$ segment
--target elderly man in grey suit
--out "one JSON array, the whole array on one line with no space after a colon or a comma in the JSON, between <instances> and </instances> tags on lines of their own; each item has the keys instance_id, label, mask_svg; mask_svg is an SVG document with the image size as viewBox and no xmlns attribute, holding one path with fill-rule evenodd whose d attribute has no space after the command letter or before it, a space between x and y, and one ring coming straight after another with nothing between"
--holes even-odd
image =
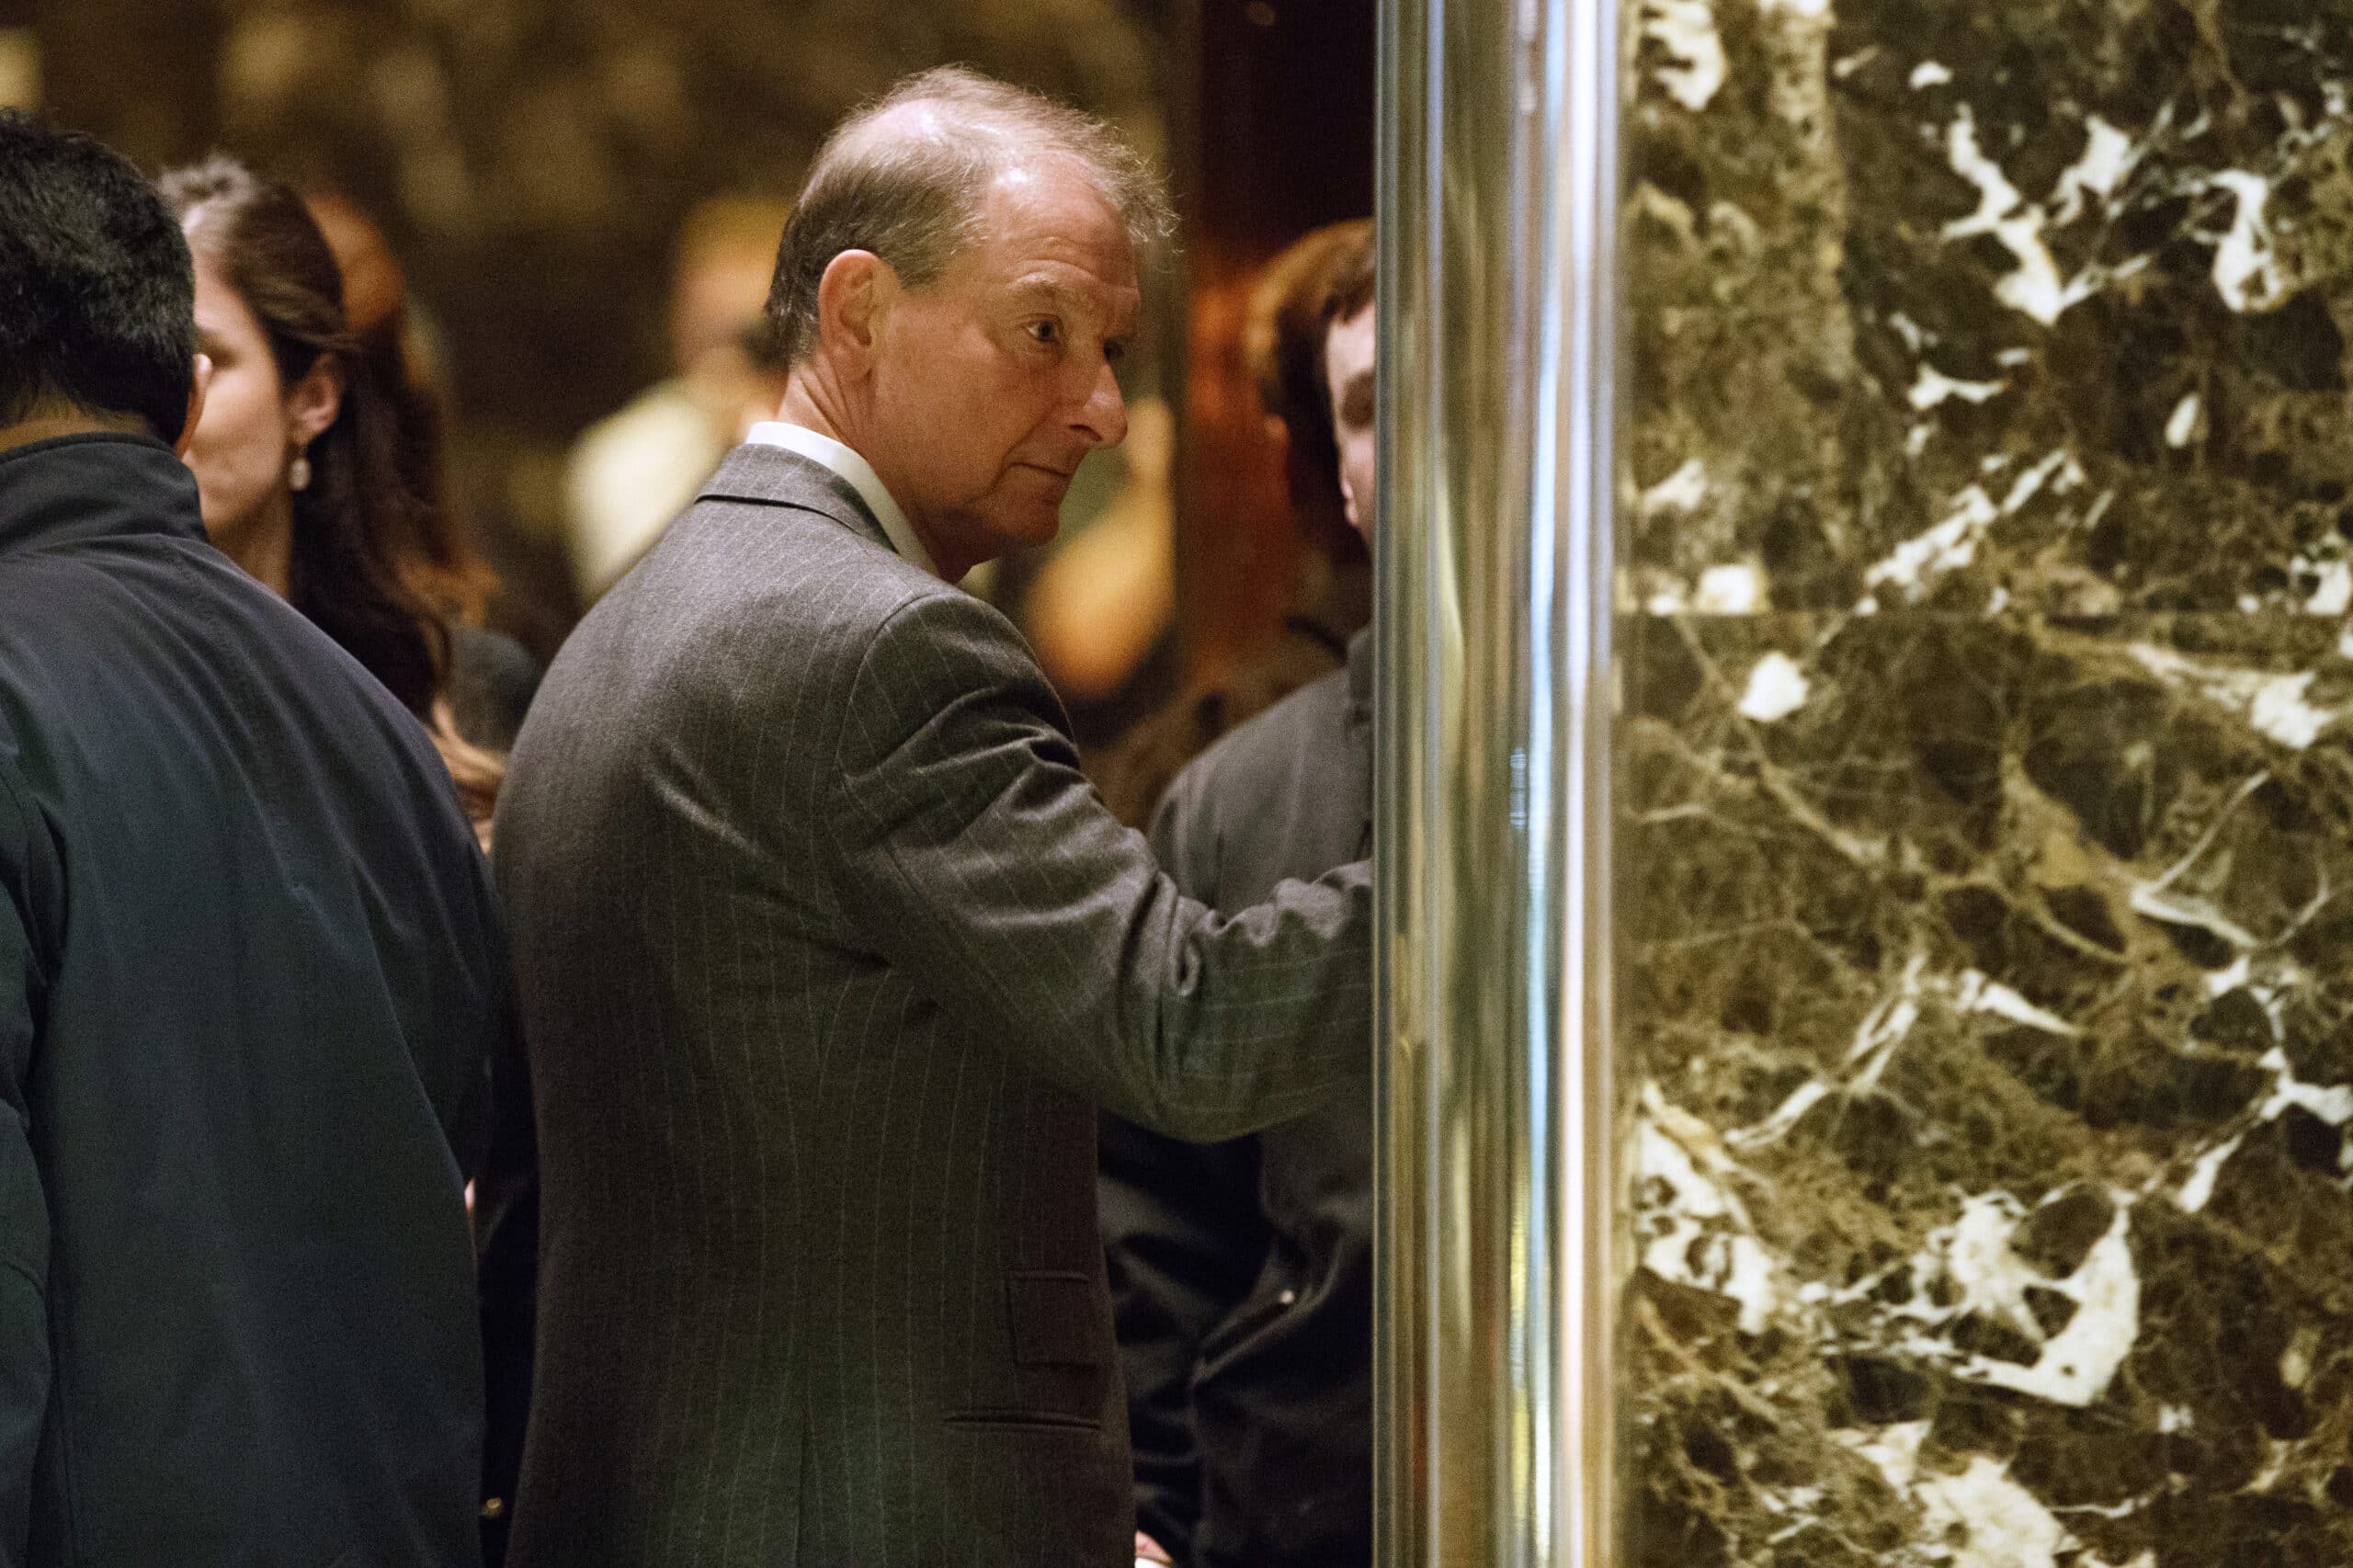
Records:
<instances>
[{"instance_id":1,"label":"elderly man in grey suit","mask_svg":"<svg viewBox=\"0 0 2353 1568\"><path fill-rule=\"evenodd\" d=\"M1126 1563L1133 1545L1128 1446L1094 1206L1094 1106L1189 1138L1224 1138L1297 1114L1368 1069L1369 894L1361 863L1229 916L1184 899L1082 780L1058 704L1014 628L950 585L979 560L1052 534L1074 469L1126 427L1113 366L1138 314L1137 251L1168 224L1144 166L1097 122L965 72L917 76L846 122L819 154L783 240L771 306L793 365L779 422L757 428L647 559L594 611L556 661L517 745L496 829L537 1089L544 1210L538 1367L510 1560L525 1567Z\"/></svg>"}]
</instances>

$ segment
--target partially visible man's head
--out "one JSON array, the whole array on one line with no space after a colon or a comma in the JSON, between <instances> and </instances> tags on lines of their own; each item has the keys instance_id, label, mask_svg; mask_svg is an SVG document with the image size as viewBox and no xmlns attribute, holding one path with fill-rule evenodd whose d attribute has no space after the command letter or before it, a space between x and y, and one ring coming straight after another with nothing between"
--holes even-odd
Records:
<instances>
[{"instance_id":1,"label":"partially visible man's head","mask_svg":"<svg viewBox=\"0 0 2353 1568\"><path fill-rule=\"evenodd\" d=\"M674 250L669 324L673 369L689 373L714 355L739 353L755 327L764 342L773 332L762 319L766 296L771 282L779 235L791 214L788 202L761 197L730 196L708 199L697 204L684 219Z\"/></svg>"},{"instance_id":2,"label":"partially visible man's head","mask_svg":"<svg viewBox=\"0 0 2353 1568\"><path fill-rule=\"evenodd\" d=\"M957 254L981 237L991 187L1011 168L1063 159L1123 224L1131 247L1141 255L1171 234L1175 222L1157 175L1107 124L1064 106L957 66L911 75L845 119L816 154L784 232L767 305L784 354L792 362L803 361L814 347L820 283L832 258L847 250L870 251L892 267L904 287L916 290L937 283Z\"/></svg>"},{"instance_id":3,"label":"partially visible man's head","mask_svg":"<svg viewBox=\"0 0 2353 1568\"><path fill-rule=\"evenodd\" d=\"M0 110L0 426L42 415L135 416L167 443L179 438L188 413L195 373L192 263L179 226L154 190L126 160L87 137L55 131L29 117Z\"/></svg>"},{"instance_id":4,"label":"partially visible man's head","mask_svg":"<svg viewBox=\"0 0 2353 1568\"><path fill-rule=\"evenodd\" d=\"M1295 240L1264 267L1252 290L1244 325L1244 352L1266 413L1280 426L1287 449L1289 485L1295 520L1309 544L1334 558L1353 558L1360 544L1345 518L1335 432L1323 361L1330 324L1327 309L1335 280L1370 254L1372 222L1361 219L1324 225Z\"/></svg>"},{"instance_id":5,"label":"partially visible man's head","mask_svg":"<svg viewBox=\"0 0 2353 1568\"><path fill-rule=\"evenodd\" d=\"M1377 453L1375 436L1376 312L1374 308L1375 249L1369 228L1361 243L1335 272L1323 314L1327 324L1320 363L1322 382L1337 455L1339 482L1348 520L1369 541L1377 524Z\"/></svg>"},{"instance_id":6,"label":"partially visible man's head","mask_svg":"<svg viewBox=\"0 0 2353 1568\"><path fill-rule=\"evenodd\" d=\"M915 75L847 120L821 150L784 233L767 308L797 379L880 475L942 562L952 569L1052 535L1072 473L1087 452L1122 438L1126 416L1112 368L1134 330L1141 301L1138 256L1174 228L1164 193L1146 165L1105 125L1060 105L960 69Z\"/></svg>"}]
</instances>

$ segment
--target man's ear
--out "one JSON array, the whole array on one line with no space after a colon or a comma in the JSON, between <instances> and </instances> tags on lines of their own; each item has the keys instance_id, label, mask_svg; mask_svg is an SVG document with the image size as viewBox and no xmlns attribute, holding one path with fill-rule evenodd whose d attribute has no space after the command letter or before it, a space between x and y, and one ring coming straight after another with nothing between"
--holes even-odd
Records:
<instances>
[{"instance_id":1,"label":"man's ear","mask_svg":"<svg viewBox=\"0 0 2353 1568\"><path fill-rule=\"evenodd\" d=\"M214 371L214 366L208 357L200 353L194 356L188 400L183 426L175 445L176 454L185 460L199 422Z\"/></svg>"},{"instance_id":2,"label":"man's ear","mask_svg":"<svg viewBox=\"0 0 2353 1568\"><path fill-rule=\"evenodd\" d=\"M871 360L880 334L899 289L894 270L876 255L860 249L841 252L828 264L819 286L817 348L842 368L862 372Z\"/></svg>"}]
</instances>

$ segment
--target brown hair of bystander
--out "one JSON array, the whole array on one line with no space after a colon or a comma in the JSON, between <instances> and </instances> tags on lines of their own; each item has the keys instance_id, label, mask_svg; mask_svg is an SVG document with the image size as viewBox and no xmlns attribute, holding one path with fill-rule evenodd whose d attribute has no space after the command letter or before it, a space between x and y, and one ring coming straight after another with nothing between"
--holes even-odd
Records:
<instances>
[{"instance_id":1,"label":"brown hair of bystander","mask_svg":"<svg viewBox=\"0 0 2353 1568\"><path fill-rule=\"evenodd\" d=\"M426 515L436 498L419 493L403 463L394 391L377 384L381 358L365 353L347 317L342 272L317 222L294 190L258 178L233 159L219 156L162 176L157 186L180 220L192 250L214 267L263 328L282 384L294 386L323 360L333 360L343 384L334 422L306 449L311 481L296 492L287 597L426 723L472 819L487 824L504 772L502 760L460 738L444 698L450 661L450 619L462 607L447 599L448 573L418 543L444 532Z\"/></svg>"}]
</instances>

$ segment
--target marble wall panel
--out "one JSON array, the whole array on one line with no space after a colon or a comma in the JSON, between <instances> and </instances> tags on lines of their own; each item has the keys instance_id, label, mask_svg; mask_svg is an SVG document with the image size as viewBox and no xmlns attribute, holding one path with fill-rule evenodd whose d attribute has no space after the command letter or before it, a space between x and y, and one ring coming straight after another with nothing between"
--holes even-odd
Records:
<instances>
[{"instance_id":1,"label":"marble wall panel","mask_svg":"<svg viewBox=\"0 0 2353 1568\"><path fill-rule=\"evenodd\" d=\"M1621 744L1620 1027L1638 1097L1637 1285L1629 1313L1642 1563L1946 1563L2018 1568L2353 1562L2353 647L2318 619L2143 615L2072 619L1892 615L1657 619L1632 636Z\"/></svg>"},{"instance_id":2,"label":"marble wall panel","mask_svg":"<svg viewBox=\"0 0 2353 1568\"><path fill-rule=\"evenodd\" d=\"M1630 0L1640 13L1640 97L1631 125L1626 266L1633 284L1631 597L1648 608L1813 609L1866 606L2097 613L2138 609L2290 609L2338 614L2353 605L2353 449L2342 322L2352 308L2353 8L2334 0Z\"/></svg>"},{"instance_id":3,"label":"marble wall panel","mask_svg":"<svg viewBox=\"0 0 2353 1568\"><path fill-rule=\"evenodd\" d=\"M1640 38L1623 259L1630 331L1619 823L1620 1068L1634 1105L1634 1281L1625 1312L1630 1540L1643 1568L2235 1568L2353 1563L2353 466L2340 319L2353 319L2353 6L2291 0L1630 0Z\"/></svg>"}]
</instances>

